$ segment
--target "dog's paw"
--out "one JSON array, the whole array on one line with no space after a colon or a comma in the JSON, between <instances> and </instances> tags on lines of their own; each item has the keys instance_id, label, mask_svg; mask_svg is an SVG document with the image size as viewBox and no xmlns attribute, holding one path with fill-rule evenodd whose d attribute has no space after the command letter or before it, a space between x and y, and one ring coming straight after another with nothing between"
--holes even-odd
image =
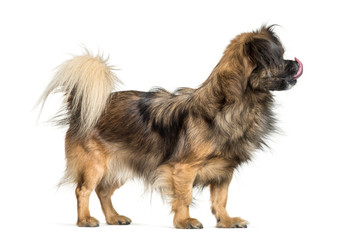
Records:
<instances>
[{"instance_id":1,"label":"dog's paw","mask_svg":"<svg viewBox=\"0 0 360 240\"><path fill-rule=\"evenodd\" d=\"M188 218L183 220L174 222L174 224L175 228L184 229L201 229L203 228L203 224L202 226L201 222L194 218Z\"/></svg>"},{"instance_id":2,"label":"dog's paw","mask_svg":"<svg viewBox=\"0 0 360 240\"><path fill-rule=\"evenodd\" d=\"M80 227L99 227L99 221L95 218L90 216L85 218L80 220L80 219L78 220L77 225Z\"/></svg>"},{"instance_id":3,"label":"dog's paw","mask_svg":"<svg viewBox=\"0 0 360 240\"><path fill-rule=\"evenodd\" d=\"M216 227L221 228L247 228L247 226L249 223L249 222L238 217L230 218L222 218L218 217L217 219L217 223Z\"/></svg>"},{"instance_id":4,"label":"dog's paw","mask_svg":"<svg viewBox=\"0 0 360 240\"><path fill-rule=\"evenodd\" d=\"M119 215L115 215L107 219L106 220L107 224L112 225L129 225L132 221L131 219L125 216Z\"/></svg>"}]
</instances>

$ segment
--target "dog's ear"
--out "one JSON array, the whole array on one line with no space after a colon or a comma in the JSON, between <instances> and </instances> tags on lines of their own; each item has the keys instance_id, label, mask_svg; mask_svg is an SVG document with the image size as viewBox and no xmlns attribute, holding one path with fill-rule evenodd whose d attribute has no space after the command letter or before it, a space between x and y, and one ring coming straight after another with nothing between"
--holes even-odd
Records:
<instances>
[{"instance_id":1,"label":"dog's ear","mask_svg":"<svg viewBox=\"0 0 360 240\"><path fill-rule=\"evenodd\" d=\"M277 65L282 58L283 51L281 45L274 41L272 41L266 38L257 37L249 40L245 43L245 46L244 50L250 61L254 66L254 68L259 67L257 66L267 68L272 65Z\"/></svg>"}]
</instances>

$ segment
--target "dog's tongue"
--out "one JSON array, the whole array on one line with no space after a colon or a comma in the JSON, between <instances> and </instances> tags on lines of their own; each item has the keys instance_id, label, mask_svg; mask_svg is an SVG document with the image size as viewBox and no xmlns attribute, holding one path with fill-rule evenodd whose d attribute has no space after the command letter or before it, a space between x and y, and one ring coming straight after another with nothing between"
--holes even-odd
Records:
<instances>
[{"instance_id":1,"label":"dog's tongue","mask_svg":"<svg viewBox=\"0 0 360 240\"><path fill-rule=\"evenodd\" d=\"M298 78L302 75L303 71L303 65L301 61L295 57L295 61L297 62L299 66L297 74L292 78L296 79Z\"/></svg>"}]
</instances>

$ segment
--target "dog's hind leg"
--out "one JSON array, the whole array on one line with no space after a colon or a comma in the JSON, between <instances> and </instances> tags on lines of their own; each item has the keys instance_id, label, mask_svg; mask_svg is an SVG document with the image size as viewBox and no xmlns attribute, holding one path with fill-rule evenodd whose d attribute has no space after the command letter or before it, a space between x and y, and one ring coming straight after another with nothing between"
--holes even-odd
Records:
<instances>
[{"instance_id":1,"label":"dog's hind leg","mask_svg":"<svg viewBox=\"0 0 360 240\"><path fill-rule=\"evenodd\" d=\"M106 171L106 169L108 158L106 150L102 144L95 139L79 140L73 139L67 134L65 145L67 162L67 173L77 184L75 192L77 200L77 206L78 218L77 225L81 227L95 227L99 226L99 221L90 215L89 206L89 196L101 181Z\"/></svg>"},{"instance_id":2,"label":"dog's hind leg","mask_svg":"<svg viewBox=\"0 0 360 240\"><path fill-rule=\"evenodd\" d=\"M97 194L101 204L102 209L106 219L107 224L114 225L127 225L131 223L131 219L125 216L119 215L114 208L112 204L111 197L116 189L120 187L121 185L117 183L112 185L106 184L102 182L97 186L96 191Z\"/></svg>"},{"instance_id":3,"label":"dog's hind leg","mask_svg":"<svg viewBox=\"0 0 360 240\"><path fill-rule=\"evenodd\" d=\"M97 180L101 179L101 172L88 170L89 174L85 176L84 177L84 181L81 183L79 183L75 191L77 200L77 204L78 218L77 225L81 227L95 227L99 226L99 221L93 217L90 216L89 205L89 198L91 193L96 186L97 182Z\"/></svg>"}]
</instances>

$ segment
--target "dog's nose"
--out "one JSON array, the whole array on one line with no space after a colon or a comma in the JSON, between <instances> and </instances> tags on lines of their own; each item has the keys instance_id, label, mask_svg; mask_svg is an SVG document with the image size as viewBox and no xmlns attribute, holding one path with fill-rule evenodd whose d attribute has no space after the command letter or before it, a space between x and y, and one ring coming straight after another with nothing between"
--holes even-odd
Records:
<instances>
[{"instance_id":1,"label":"dog's nose","mask_svg":"<svg viewBox=\"0 0 360 240\"><path fill-rule=\"evenodd\" d=\"M295 60L298 64L298 71L294 76L294 77L292 78L297 79L303 74L303 65L301 61L295 57Z\"/></svg>"}]
</instances>

